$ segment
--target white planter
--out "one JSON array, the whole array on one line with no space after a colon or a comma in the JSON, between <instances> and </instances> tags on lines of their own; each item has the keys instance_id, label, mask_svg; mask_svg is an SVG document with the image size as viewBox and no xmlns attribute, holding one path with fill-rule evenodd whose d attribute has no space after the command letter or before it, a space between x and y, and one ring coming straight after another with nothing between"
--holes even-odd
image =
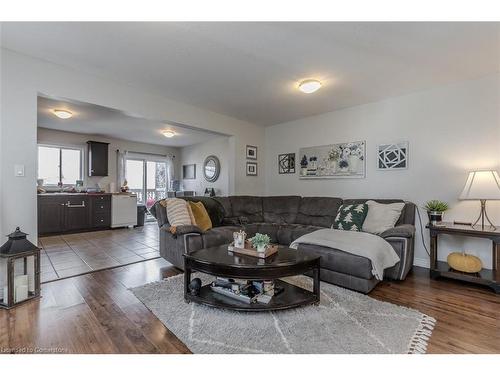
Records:
<instances>
[{"instance_id":1,"label":"white planter","mask_svg":"<svg viewBox=\"0 0 500 375\"><path fill-rule=\"evenodd\" d=\"M357 172L358 170L359 161L359 157L357 156L349 156L349 171L352 172Z\"/></svg>"},{"instance_id":2,"label":"white planter","mask_svg":"<svg viewBox=\"0 0 500 375\"><path fill-rule=\"evenodd\" d=\"M262 246L257 246L257 252L262 253L264 253L266 251L267 245L260 245Z\"/></svg>"}]
</instances>

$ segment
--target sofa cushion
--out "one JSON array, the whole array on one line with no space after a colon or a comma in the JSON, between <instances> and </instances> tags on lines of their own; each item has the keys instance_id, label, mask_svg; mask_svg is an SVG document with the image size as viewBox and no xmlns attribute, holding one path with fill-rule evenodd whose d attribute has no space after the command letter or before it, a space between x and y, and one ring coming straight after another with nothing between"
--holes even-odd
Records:
<instances>
[{"instance_id":1,"label":"sofa cushion","mask_svg":"<svg viewBox=\"0 0 500 375\"><path fill-rule=\"evenodd\" d=\"M378 203L386 204L397 203L405 203L405 205L398 220L395 225L406 224L415 224L415 205L410 202L406 202L400 199L371 199ZM366 203L370 199L346 199L343 203L350 204Z\"/></svg>"},{"instance_id":2,"label":"sofa cushion","mask_svg":"<svg viewBox=\"0 0 500 375\"><path fill-rule=\"evenodd\" d=\"M310 225L294 224L284 224L280 225L277 233L277 239L279 244L287 246L291 244L295 240L303 235L313 232L320 229L324 229L323 227Z\"/></svg>"},{"instance_id":3,"label":"sofa cushion","mask_svg":"<svg viewBox=\"0 0 500 375\"><path fill-rule=\"evenodd\" d=\"M257 233L266 234L271 238L271 243L279 243L278 238L278 231L281 225L270 223L250 223L243 226L244 231L247 233L247 238L253 237Z\"/></svg>"},{"instance_id":4,"label":"sofa cushion","mask_svg":"<svg viewBox=\"0 0 500 375\"><path fill-rule=\"evenodd\" d=\"M233 240L233 233L241 229L240 227L234 226L223 226L219 227L216 227L209 230L201 235L189 237L186 241L187 251L190 252L204 248L214 247L231 243Z\"/></svg>"},{"instance_id":5,"label":"sofa cushion","mask_svg":"<svg viewBox=\"0 0 500 375\"><path fill-rule=\"evenodd\" d=\"M215 196L217 197L212 197L212 199L218 202L223 208L223 217L231 217L233 216L232 212L231 201L229 197L219 197Z\"/></svg>"},{"instance_id":6,"label":"sofa cushion","mask_svg":"<svg viewBox=\"0 0 500 375\"><path fill-rule=\"evenodd\" d=\"M399 203L383 204L370 200L365 203L368 205L368 210L362 229L363 231L375 234L379 234L389 229L394 228L395 224L401 215L402 210L404 207L404 203Z\"/></svg>"},{"instance_id":7,"label":"sofa cushion","mask_svg":"<svg viewBox=\"0 0 500 375\"><path fill-rule=\"evenodd\" d=\"M296 224L300 224L318 226L326 228L331 227L338 210L343 201L339 198L327 197L303 197L300 202L298 213L295 222Z\"/></svg>"},{"instance_id":8,"label":"sofa cushion","mask_svg":"<svg viewBox=\"0 0 500 375\"><path fill-rule=\"evenodd\" d=\"M183 200L194 202L202 202L210 218L213 227L221 226L224 216L224 208L220 202L215 200L211 197L197 196L192 197L182 197Z\"/></svg>"},{"instance_id":9,"label":"sofa cushion","mask_svg":"<svg viewBox=\"0 0 500 375\"><path fill-rule=\"evenodd\" d=\"M188 206L187 202L181 199L175 198L169 198L161 201L162 206L166 207L168 221L172 227L187 225L192 225L191 217L189 213Z\"/></svg>"},{"instance_id":10,"label":"sofa cushion","mask_svg":"<svg viewBox=\"0 0 500 375\"><path fill-rule=\"evenodd\" d=\"M232 212L232 216L225 219L232 219L237 223L250 223L263 222L264 220L263 216L262 197L250 196L232 196L230 197Z\"/></svg>"},{"instance_id":11,"label":"sofa cushion","mask_svg":"<svg viewBox=\"0 0 500 375\"><path fill-rule=\"evenodd\" d=\"M321 267L329 270L354 276L365 279L371 279L373 278L371 261L367 258L351 254L338 249L325 247L316 245L304 244L300 244L298 250L306 253L310 253L321 257Z\"/></svg>"},{"instance_id":12,"label":"sofa cushion","mask_svg":"<svg viewBox=\"0 0 500 375\"><path fill-rule=\"evenodd\" d=\"M264 221L268 223L276 223L280 224L289 223L294 223L297 215L300 202L301 198L300 196L272 196L270 197L263 197L263 213Z\"/></svg>"},{"instance_id":13,"label":"sofa cushion","mask_svg":"<svg viewBox=\"0 0 500 375\"><path fill-rule=\"evenodd\" d=\"M207 211L204 206L203 202L195 202L189 201L188 203L190 207L192 214L194 218L194 222L202 231L206 231L212 228L212 223Z\"/></svg>"},{"instance_id":14,"label":"sofa cushion","mask_svg":"<svg viewBox=\"0 0 500 375\"><path fill-rule=\"evenodd\" d=\"M368 205L364 203L359 204L344 204L339 208L332 228L336 229L354 231L361 231L364 222L368 211Z\"/></svg>"}]
</instances>

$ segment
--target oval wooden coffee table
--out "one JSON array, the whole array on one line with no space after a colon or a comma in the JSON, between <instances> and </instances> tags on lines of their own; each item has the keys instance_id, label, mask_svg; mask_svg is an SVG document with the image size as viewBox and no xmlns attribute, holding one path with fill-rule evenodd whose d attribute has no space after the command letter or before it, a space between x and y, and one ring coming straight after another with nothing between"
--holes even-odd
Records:
<instances>
[{"instance_id":1,"label":"oval wooden coffee table","mask_svg":"<svg viewBox=\"0 0 500 375\"><path fill-rule=\"evenodd\" d=\"M264 311L288 309L309 304L320 303L320 260L319 256L307 255L300 251L280 246L278 252L265 259L236 254L228 251L228 244L223 246L202 249L184 255L184 296L186 301L199 303L215 307L244 311ZM198 295L189 294L189 285L191 281L191 275L195 271L226 278L253 280L275 280L275 286L284 288L283 292L273 297L269 303L246 303L230 297L222 295L211 290L210 285L203 285ZM283 277L299 275L312 271L313 279L313 292L309 291L279 279Z\"/></svg>"}]
</instances>

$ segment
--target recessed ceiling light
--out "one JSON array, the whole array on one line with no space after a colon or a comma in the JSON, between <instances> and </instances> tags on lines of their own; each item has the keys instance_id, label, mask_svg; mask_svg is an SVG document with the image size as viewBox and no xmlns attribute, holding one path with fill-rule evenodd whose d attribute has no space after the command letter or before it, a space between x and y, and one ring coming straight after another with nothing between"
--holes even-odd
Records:
<instances>
[{"instance_id":1,"label":"recessed ceiling light","mask_svg":"<svg viewBox=\"0 0 500 375\"><path fill-rule=\"evenodd\" d=\"M301 82L300 82L298 87L301 92L308 94L312 93L316 91L321 88L322 85L320 81L311 79L309 80L305 80Z\"/></svg>"},{"instance_id":2,"label":"recessed ceiling light","mask_svg":"<svg viewBox=\"0 0 500 375\"><path fill-rule=\"evenodd\" d=\"M165 136L165 137L170 138L174 137L176 134L174 131L170 130L166 130L161 133Z\"/></svg>"},{"instance_id":3,"label":"recessed ceiling light","mask_svg":"<svg viewBox=\"0 0 500 375\"><path fill-rule=\"evenodd\" d=\"M54 110L53 111L54 115L61 119L68 119L72 117L73 115L70 111L64 110L56 109Z\"/></svg>"}]
</instances>

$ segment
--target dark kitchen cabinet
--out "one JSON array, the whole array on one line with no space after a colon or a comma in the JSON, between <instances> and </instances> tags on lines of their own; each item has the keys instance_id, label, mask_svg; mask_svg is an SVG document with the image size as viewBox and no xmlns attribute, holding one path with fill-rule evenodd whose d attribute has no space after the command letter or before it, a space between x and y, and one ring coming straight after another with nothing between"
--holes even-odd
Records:
<instances>
[{"instance_id":1,"label":"dark kitchen cabinet","mask_svg":"<svg viewBox=\"0 0 500 375\"><path fill-rule=\"evenodd\" d=\"M55 234L69 232L79 232L98 229L105 229L111 227L111 195L107 194L90 195L84 194L69 194L65 195L53 194L38 195L38 231L40 235L47 234Z\"/></svg>"},{"instance_id":2,"label":"dark kitchen cabinet","mask_svg":"<svg viewBox=\"0 0 500 375\"><path fill-rule=\"evenodd\" d=\"M75 231L88 229L90 224L90 219L89 198L86 196L69 196L66 200L65 204L64 221L64 231Z\"/></svg>"},{"instance_id":3,"label":"dark kitchen cabinet","mask_svg":"<svg viewBox=\"0 0 500 375\"><path fill-rule=\"evenodd\" d=\"M40 234L47 233L55 233L62 232L64 227L64 211L65 205L64 198L56 196L50 197L44 197L38 197L38 231Z\"/></svg>"},{"instance_id":4,"label":"dark kitchen cabinet","mask_svg":"<svg viewBox=\"0 0 500 375\"><path fill-rule=\"evenodd\" d=\"M88 141L88 176L108 176L108 153L109 143L98 142L94 141Z\"/></svg>"}]
</instances>

